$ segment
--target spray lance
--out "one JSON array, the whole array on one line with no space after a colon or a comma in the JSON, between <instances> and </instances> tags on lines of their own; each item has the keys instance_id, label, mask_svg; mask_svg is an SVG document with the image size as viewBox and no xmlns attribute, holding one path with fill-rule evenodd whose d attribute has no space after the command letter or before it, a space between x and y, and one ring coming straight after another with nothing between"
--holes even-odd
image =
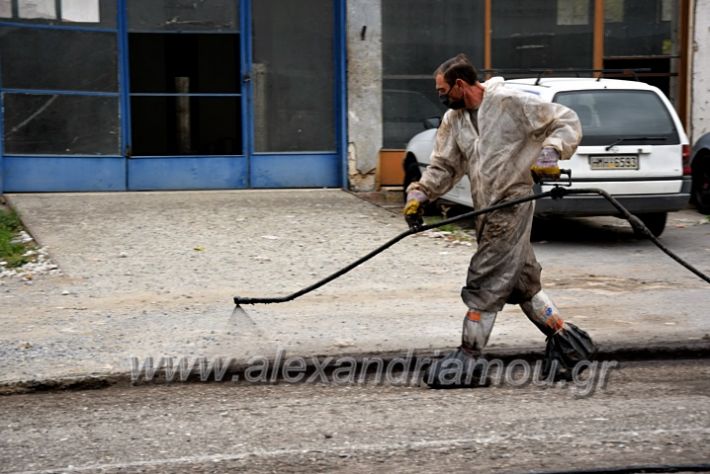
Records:
<instances>
[{"instance_id":1,"label":"spray lance","mask_svg":"<svg viewBox=\"0 0 710 474\"><path fill-rule=\"evenodd\" d=\"M632 214L625 208L612 196L604 190L596 188L571 188L571 170L560 170L561 174L567 175L567 183L555 182L553 188L548 191L519 198L504 202L482 209L469 212L431 224L411 228L394 237L370 252L337 271L313 284L288 295L275 297L234 297L235 309L240 309L240 305L282 303L291 301L313 291L345 274L381 253L405 238L411 235L465 220L481 215L520 204L545 198L561 199L568 195L598 195L603 197L618 211L621 216L629 222L635 231L649 239L662 251L678 263L710 285L710 277L699 270L670 250L654 236L641 220Z\"/></svg>"}]
</instances>

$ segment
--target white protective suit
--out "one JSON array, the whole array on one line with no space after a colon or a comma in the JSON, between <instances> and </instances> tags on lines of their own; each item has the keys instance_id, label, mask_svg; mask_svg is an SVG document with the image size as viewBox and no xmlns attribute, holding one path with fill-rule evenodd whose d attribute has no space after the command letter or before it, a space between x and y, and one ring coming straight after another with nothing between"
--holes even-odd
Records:
<instances>
[{"instance_id":1,"label":"white protective suit","mask_svg":"<svg viewBox=\"0 0 710 474\"><path fill-rule=\"evenodd\" d=\"M407 191L421 190L431 201L446 193L466 174L470 179L474 208L481 209L505 201L531 194L534 182L530 171L543 147L555 147L563 160L572 156L582 136L579 120L575 112L559 104L541 101L536 95L507 87L500 76L485 82L485 91L478 111L463 109L447 111L438 130L430 164L419 181L411 184ZM478 247L469 267L466 286L462 290L462 298L467 306L478 311L496 312L501 310L505 303L518 304L528 301L541 290L540 279L541 268L536 259L529 239L535 203L530 202L479 216L476 223Z\"/></svg>"}]
</instances>

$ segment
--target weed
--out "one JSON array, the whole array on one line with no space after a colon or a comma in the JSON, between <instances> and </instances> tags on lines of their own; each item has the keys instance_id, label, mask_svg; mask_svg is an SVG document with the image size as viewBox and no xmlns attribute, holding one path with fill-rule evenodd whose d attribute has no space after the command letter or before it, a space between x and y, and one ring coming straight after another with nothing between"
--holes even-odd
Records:
<instances>
[{"instance_id":1,"label":"weed","mask_svg":"<svg viewBox=\"0 0 710 474\"><path fill-rule=\"evenodd\" d=\"M0 208L0 261L6 262L3 266L10 268L15 268L23 265L29 261L29 257L23 256L28 249L23 243L15 241L18 234L22 229L22 224L18 216L14 211Z\"/></svg>"},{"instance_id":2,"label":"weed","mask_svg":"<svg viewBox=\"0 0 710 474\"><path fill-rule=\"evenodd\" d=\"M456 224L447 224L435 229L435 231L444 232L449 232L450 234L451 240L457 240L470 242L474 240L472 236L463 228ZM440 216L433 216L425 218L425 224L431 224L440 222L444 218Z\"/></svg>"},{"instance_id":3,"label":"weed","mask_svg":"<svg viewBox=\"0 0 710 474\"><path fill-rule=\"evenodd\" d=\"M14 211L10 209L0 208L0 229L5 229L12 232L18 232L22 229L22 225L20 219Z\"/></svg>"},{"instance_id":4,"label":"weed","mask_svg":"<svg viewBox=\"0 0 710 474\"><path fill-rule=\"evenodd\" d=\"M462 230L460 227L455 224L447 224L438 228L439 231L455 233L457 232L461 232Z\"/></svg>"}]
</instances>

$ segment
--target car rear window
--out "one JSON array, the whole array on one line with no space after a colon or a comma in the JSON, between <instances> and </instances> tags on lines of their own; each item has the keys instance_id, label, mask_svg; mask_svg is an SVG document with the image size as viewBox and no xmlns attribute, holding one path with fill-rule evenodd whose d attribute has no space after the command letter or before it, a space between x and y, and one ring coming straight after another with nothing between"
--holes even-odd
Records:
<instances>
[{"instance_id":1,"label":"car rear window","mask_svg":"<svg viewBox=\"0 0 710 474\"><path fill-rule=\"evenodd\" d=\"M555 101L574 110L579 117L583 130L583 137L581 145L606 145L623 140L620 144L648 144L667 145L680 143L680 139L671 116L665 105L655 93L650 91L616 90L596 90L592 91L573 91L561 92L556 95Z\"/></svg>"}]
</instances>

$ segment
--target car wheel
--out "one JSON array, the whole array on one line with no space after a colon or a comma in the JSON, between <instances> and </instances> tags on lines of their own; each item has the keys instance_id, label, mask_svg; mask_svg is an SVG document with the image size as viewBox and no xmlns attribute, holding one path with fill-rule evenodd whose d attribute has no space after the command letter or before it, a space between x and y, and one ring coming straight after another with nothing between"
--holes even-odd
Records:
<instances>
[{"instance_id":1,"label":"car wheel","mask_svg":"<svg viewBox=\"0 0 710 474\"><path fill-rule=\"evenodd\" d=\"M650 231L653 235L657 237L661 235L665 229L667 218L667 214L668 213L664 212L657 213L639 214L637 216ZM641 236L641 233L634 230L637 235Z\"/></svg>"},{"instance_id":2,"label":"car wheel","mask_svg":"<svg viewBox=\"0 0 710 474\"><path fill-rule=\"evenodd\" d=\"M699 164L694 168L692 179L692 200L699 212L703 214L710 214L710 153L706 153L702 155L698 155L695 159Z\"/></svg>"},{"instance_id":3,"label":"car wheel","mask_svg":"<svg viewBox=\"0 0 710 474\"><path fill-rule=\"evenodd\" d=\"M549 217L542 217L534 216L531 228L531 232L530 237L531 242L538 242L548 240L550 237L550 233L549 231L552 226Z\"/></svg>"}]
</instances>

